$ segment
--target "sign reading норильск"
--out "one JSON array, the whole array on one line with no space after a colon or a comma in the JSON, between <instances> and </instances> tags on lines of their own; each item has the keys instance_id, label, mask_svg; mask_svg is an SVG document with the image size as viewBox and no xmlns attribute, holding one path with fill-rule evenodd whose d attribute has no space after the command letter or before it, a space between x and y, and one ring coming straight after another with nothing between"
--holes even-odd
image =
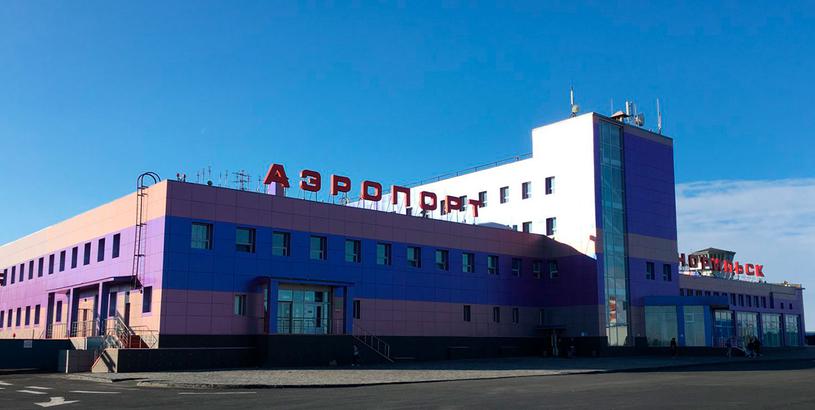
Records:
<instances>
[{"instance_id":1,"label":"sign reading \u043d\u043e\u0440\u0438\u043b\u044c\u0441\u043a","mask_svg":"<svg viewBox=\"0 0 815 410\"><path fill-rule=\"evenodd\" d=\"M706 270L708 269L715 272L719 272L730 273L738 275L744 274L748 276L764 277L763 270L763 265L748 263L742 264L737 261L732 262L716 258L712 258L702 255L689 255L686 257L684 253L679 255L679 264L684 267L695 268Z\"/></svg>"}]
</instances>

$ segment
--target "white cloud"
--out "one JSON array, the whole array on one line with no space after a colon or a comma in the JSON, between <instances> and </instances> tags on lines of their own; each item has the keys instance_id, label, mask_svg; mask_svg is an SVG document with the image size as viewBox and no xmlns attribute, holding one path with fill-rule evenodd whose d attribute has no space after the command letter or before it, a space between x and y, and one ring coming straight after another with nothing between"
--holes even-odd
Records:
<instances>
[{"instance_id":1,"label":"white cloud","mask_svg":"<svg viewBox=\"0 0 815 410\"><path fill-rule=\"evenodd\" d=\"M680 252L687 252L709 247L716 247L736 251L738 260L765 264L764 272L769 282L784 282L801 283L808 289L804 291L805 316L808 329L815 329L815 271L809 260L815 249L815 178L761 181L750 180L696 182L677 184L677 214Z\"/></svg>"}]
</instances>

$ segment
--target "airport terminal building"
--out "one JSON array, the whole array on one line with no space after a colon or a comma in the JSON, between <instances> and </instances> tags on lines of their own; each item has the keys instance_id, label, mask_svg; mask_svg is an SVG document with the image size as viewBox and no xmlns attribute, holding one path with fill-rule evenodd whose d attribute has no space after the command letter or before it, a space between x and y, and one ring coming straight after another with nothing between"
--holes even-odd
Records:
<instances>
[{"instance_id":1,"label":"airport terminal building","mask_svg":"<svg viewBox=\"0 0 815 410\"><path fill-rule=\"evenodd\" d=\"M104 337L118 347L152 347L232 346L262 342L272 351L357 341L388 358L457 351L558 353L559 340L567 339L595 352L611 347L665 346L675 337L680 346L722 346L729 340L737 345L754 336L768 346L797 346L804 343L802 288L796 285L766 283L761 265L736 263L732 252L710 249L680 257L677 246L673 140L620 119L588 113L532 130L533 153L514 159L404 187L385 187L374 181L351 181L340 175L322 176L316 170L288 170L276 163L270 168L264 193L167 179L0 247L0 338L41 339ZM359 200L340 200L360 192Z\"/></svg>"}]
</instances>

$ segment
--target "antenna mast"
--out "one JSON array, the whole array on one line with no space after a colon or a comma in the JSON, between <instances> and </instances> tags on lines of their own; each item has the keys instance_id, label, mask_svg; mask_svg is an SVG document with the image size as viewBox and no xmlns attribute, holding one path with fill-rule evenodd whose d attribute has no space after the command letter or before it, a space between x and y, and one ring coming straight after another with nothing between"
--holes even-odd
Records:
<instances>
[{"instance_id":1,"label":"antenna mast","mask_svg":"<svg viewBox=\"0 0 815 410\"><path fill-rule=\"evenodd\" d=\"M662 133L662 115L660 107L660 103L659 98L656 99L657 119L657 133L661 135Z\"/></svg>"}]
</instances>

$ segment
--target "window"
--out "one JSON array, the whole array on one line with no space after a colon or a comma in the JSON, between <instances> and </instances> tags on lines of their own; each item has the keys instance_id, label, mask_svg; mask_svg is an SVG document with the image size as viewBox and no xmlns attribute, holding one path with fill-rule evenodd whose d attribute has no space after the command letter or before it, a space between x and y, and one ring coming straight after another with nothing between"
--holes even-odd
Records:
<instances>
[{"instance_id":1,"label":"window","mask_svg":"<svg viewBox=\"0 0 815 410\"><path fill-rule=\"evenodd\" d=\"M20 264L19 278L19 282L21 282L25 279L24 276L25 268L25 264L23 263L24 264Z\"/></svg>"},{"instance_id":2,"label":"window","mask_svg":"<svg viewBox=\"0 0 815 410\"><path fill-rule=\"evenodd\" d=\"M663 264L663 281L672 281L672 269L670 264Z\"/></svg>"},{"instance_id":3,"label":"window","mask_svg":"<svg viewBox=\"0 0 815 410\"><path fill-rule=\"evenodd\" d=\"M492 255L488 255L487 258L487 270L489 274L497 275L499 273L498 266L498 256Z\"/></svg>"},{"instance_id":4,"label":"window","mask_svg":"<svg viewBox=\"0 0 815 410\"><path fill-rule=\"evenodd\" d=\"M361 302L358 300L354 300L353 303L352 310L353 318L356 319L361 319Z\"/></svg>"},{"instance_id":5,"label":"window","mask_svg":"<svg viewBox=\"0 0 815 410\"><path fill-rule=\"evenodd\" d=\"M345 262L359 263L361 260L361 244L359 240L345 240Z\"/></svg>"},{"instance_id":6,"label":"window","mask_svg":"<svg viewBox=\"0 0 815 410\"><path fill-rule=\"evenodd\" d=\"M471 306L469 305L464 305L463 308L463 321L468 322L472 321L471 320ZM1 322L3 320L1 319L0 319Z\"/></svg>"},{"instance_id":7,"label":"window","mask_svg":"<svg viewBox=\"0 0 815 410\"><path fill-rule=\"evenodd\" d=\"M767 301L765 296L762 296L761 298L761 302L762 308L767 308Z\"/></svg>"},{"instance_id":8,"label":"window","mask_svg":"<svg viewBox=\"0 0 815 410\"><path fill-rule=\"evenodd\" d=\"M32 259L30 262L29 260L28 271L28 278L29 280L33 279L34 271L34 262Z\"/></svg>"},{"instance_id":9,"label":"window","mask_svg":"<svg viewBox=\"0 0 815 410\"><path fill-rule=\"evenodd\" d=\"M392 248L391 244L383 243L377 243L377 265L391 265Z\"/></svg>"},{"instance_id":10,"label":"window","mask_svg":"<svg viewBox=\"0 0 815 410\"><path fill-rule=\"evenodd\" d=\"M290 233L286 232L273 232L272 237L272 254L275 256L290 256L290 244L291 238Z\"/></svg>"},{"instance_id":11,"label":"window","mask_svg":"<svg viewBox=\"0 0 815 410\"><path fill-rule=\"evenodd\" d=\"M152 309L152 286L148 286L143 288L142 301L142 313L150 313Z\"/></svg>"},{"instance_id":12,"label":"window","mask_svg":"<svg viewBox=\"0 0 815 410\"><path fill-rule=\"evenodd\" d=\"M18 307L16 310L16 317L15 326L17 327L21 326L21 323L22 309Z\"/></svg>"},{"instance_id":13,"label":"window","mask_svg":"<svg viewBox=\"0 0 815 410\"><path fill-rule=\"evenodd\" d=\"M35 306L34 313L34 325L37 326L38 326L40 322L41 306L39 304Z\"/></svg>"},{"instance_id":14,"label":"window","mask_svg":"<svg viewBox=\"0 0 815 410\"><path fill-rule=\"evenodd\" d=\"M522 199L527 199L531 197L531 182L526 182L522 183Z\"/></svg>"},{"instance_id":15,"label":"window","mask_svg":"<svg viewBox=\"0 0 815 410\"><path fill-rule=\"evenodd\" d=\"M483 208L487 206L487 192L485 191L481 191L483 192L479 192L478 196L480 204L480 207Z\"/></svg>"},{"instance_id":16,"label":"window","mask_svg":"<svg viewBox=\"0 0 815 410\"><path fill-rule=\"evenodd\" d=\"M3 328L5 323L5 311L3 310L4 311L0 311L0 328Z\"/></svg>"},{"instance_id":17,"label":"window","mask_svg":"<svg viewBox=\"0 0 815 410\"><path fill-rule=\"evenodd\" d=\"M71 269L73 269L77 267L78 259L78 247L73 247L71 253Z\"/></svg>"},{"instance_id":18,"label":"window","mask_svg":"<svg viewBox=\"0 0 815 410\"><path fill-rule=\"evenodd\" d=\"M532 222L530 221L526 222L523 222L522 225L522 232L526 233L530 233L531 232L531 228Z\"/></svg>"},{"instance_id":19,"label":"window","mask_svg":"<svg viewBox=\"0 0 815 410\"><path fill-rule=\"evenodd\" d=\"M3 271L2 278L0 278L0 286L6 286L6 282L8 278L8 269L4 269Z\"/></svg>"},{"instance_id":20,"label":"window","mask_svg":"<svg viewBox=\"0 0 815 410\"><path fill-rule=\"evenodd\" d=\"M731 301L730 304L735 306L736 304L736 294L732 294L731 292L730 297Z\"/></svg>"},{"instance_id":21,"label":"window","mask_svg":"<svg viewBox=\"0 0 815 410\"><path fill-rule=\"evenodd\" d=\"M507 203L509 198L509 187L501 187L500 190L500 195L499 199L500 203Z\"/></svg>"},{"instance_id":22,"label":"window","mask_svg":"<svg viewBox=\"0 0 815 410\"><path fill-rule=\"evenodd\" d=\"M234 315L239 316L246 316L246 307L247 295L243 294L234 295Z\"/></svg>"},{"instance_id":23,"label":"window","mask_svg":"<svg viewBox=\"0 0 815 410\"><path fill-rule=\"evenodd\" d=\"M445 250L435 250L435 262L437 269L446 271L449 270L449 251Z\"/></svg>"},{"instance_id":24,"label":"window","mask_svg":"<svg viewBox=\"0 0 815 410\"><path fill-rule=\"evenodd\" d=\"M87 265L90 263L91 259L91 243L89 242L84 244L83 263L83 265Z\"/></svg>"},{"instance_id":25,"label":"window","mask_svg":"<svg viewBox=\"0 0 815 410\"><path fill-rule=\"evenodd\" d=\"M421 249L418 247L408 246L407 249L406 254L408 266L419 268L421 267Z\"/></svg>"},{"instance_id":26,"label":"window","mask_svg":"<svg viewBox=\"0 0 815 410\"><path fill-rule=\"evenodd\" d=\"M195 249L208 250L212 250L212 240L213 228L212 224L202 223L197 223L193 222L191 229L191 248Z\"/></svg>"},{"instance_id":27,"label":"window","mask_svg":"<svg viewBox=\"0 0 815 410\"><path fill-rule=\"evenodd\" d=\"M546 234L547 236L551 236L555 235L557 229L556 222L556 217L546 218Z\"/></svg>"},{"instance_id":28,"label":"window","mask_svg":"<svg viewBox=\"0 0 815 410\"><path fill-rule=\"evenodd\" d=\"M61 301L57 301L56 305L55 322L59 324L62 320L62 312L63 302Z\"/></svg>"},{"instance_id":29,"label":"window","mask_svg":"<svg viewBox=\"0 0 815 410\"><path fill-rule=\"evenodd\" d=\"M519 322L519 308L513 308L512 311L512 321L514 324L518 324Z\"/></svg>"},{"instance_id":30,"label":"window","mask_svg":"<svg viewBox=\"0 0 815 410\"><path fill-rule=\"evenodd\" d=\"M539 279L541 278L542 268L542 262L538 260L532 262L532 269L533 277Z\"/></svg>"},{"instance_id":31,"label":"window","mask_svg":"<svg viewBox=\"0 0 815 410\"><path fill-rule=\"evenodd\" d=\"M705 291L705 296L711 296L711 292L709 291Z\"/></svg>"},{"instance_id":32,"label":"window","mask_svg":"<svg viewBox=\"0 0 815 410\"><path fill-rule=\"evenodd\" d=\"M54 273L55 263L55 255L53 254L49 256L48 269L48 273L49 275Z\"/></svg>"},{"instance_id":33,"label":"window","mask_svg":"<svg viewBox=\"0 0 815 410\"><path fill-rule=\"evenodd\" d=\"M12 327L13 310L9 308L8 312L7 323L7 327Z\"/></svg>"},{"instance_id":34,"label":"window","mask_svg":"<svg viewBox=\"0 0 815 410\"><path fill-rule=\"evenodd\" d=\"M744 306L744 295L740 295L742 294L738 295L739 306ZM782 307L783 309L783 305L782 303Z\"/></svg>"},{"instance_id":35,"label":"window","mask_svg":"<svg viewBox=\"0 0 815 410\"><path fill-rule=\"evenodd\" d=\"M522 261L520 258L512 258L512 272L513 276L519 277L521 275L521 271Z\"/></svg>"},{"instance_id":36,"label":"window","mask_svg":"<svg viewBox=\"0 0 815 410\"><path fill-rule=\"evenodd\" d=\"M546 195L550 195L554 193L555 185L555 177L553 176L551 177L547 177L545 180L545 193Z\"/></svg>"},{"instance_id":37,"label":"window","mask_svg":"<svg viewBox=\"0 0 815 410\"><path fill-rule=\"evenodd\" d=\"M40 257L38 261L38 277L42 277L44 272L44 257Z\"/></svg>"},{"instance_id":38,"label":"window","mask_svg":"<svg viewBox=\"0 0 815 410\"><path fill-rule=\"evenodd\" d=\"M758 296L754 296L754 305L755 307L759 307L759 298Z\"/></svg>"},{"instance_id":39,"label":"window","mask_svg":"<svg viewBox=\"0 0 815 410\"><path fill-rule=\"evenodd\" d=\"M500 307L496 307L498 306L494 307L493 308L493 322L498 323L500 323Z\"/></svg>"},{"instance_id":40,"label":"window","mask_svg":"<svg viewBox=\"0 0 815 410\"><path fill-rule=\"evenodd\" d=\"M64 250L60 252L60 254L59 271L61 272L65 270L66 262L66 250L65 252Z\"/></svg>"},{"instance_id":41,"label":"window","mask_svg":"<svg viewBox=\"0 0 815 410\"><path fill-rule=\"evenodd\" d=\"M549 273L549 277L552 278L558 278L559 276L558 262L556 260L552 260L548 262Z\"/></svg>"},{"instance_id":42,"label":"window","mask_svg":"<svg viewBox=\"0 0 815 410\"><path fill-rule=\"evenodd\" d=\"M466 252L462 254L462 272L469 273L474 273L474 254Z\"/></svg>"},{"instance_id":43,"label":"window","mask_svg":"<svg viewBox=\"0 0 815 410\"><path fill-rule=\"evenodd\" d=\"M680 296L685 296L685 292L684 288L681 288L679 289L680 293L679 291Z\"/></svg>"},{"instance_id":44,"label":"window","mask_svg":"<svg viewBox=\"0 0 815 410\"><path fill-rule=\"evenodd\" d=\"M98 241L97 258L97 262L101 262L104 261L105 255L105 238L100 238Z\"/></svg>"},{"instance_id":45,"label":"window","mask_svg":"<svg viewBox=\"0 0 815 410\"><path fill-rule=\"evenodd\" d=\"M27 306L25 310L25 326L29 326L30 324L31 307L29 306Z\"/></svg>"},{"instance_id":46,"label":"window","mask_svg":"<svg viewBox=\"0 0 815 410\"><path fill-rule=\"evenodd\" d=\"M10 283L13 284L15 283L16 277L16 265L11 267L11 277L10 275L11 280Z\"/></svg>"},{"instance_id":47,"label":"window","mask_svg":"<svg viewBox=\"0 0 815 410\"><path fill-rule=\"evenodd\" d=\"M412 208L410 207L406 207L405 212L405 214L409 216L412 215Z\"/></svg>"},{"instance_id":48,"label":"window","mask_svg":"<svg viewBox=\"0 0 815 410\"><path fill-rule=\"evenodd\" d=\"M752 307L752 299L750 295L746 295L746 299L747 305L748 307Z\"/></svg>"},{"instance_id":49,"label":"window","mask_svg":"<svg viewBox=\"0 0 815 410\"><path fill-rule=\"evenodd\" d=\"M461 211L465 211L466 210L468 197L466 195L460 197L460 202L461 204L460 209Z\"/></svg>"},{"instance_id":50,"label":"window","mask_svg":"<svg viewBox=\"0 0 815 410\"><path fill-rule=\"evenodd\" d=\"M439 201L439 207L441 215L445 215L447 213L446 210L446 200L443 199Z\"/></svg>"},{"instance_id":51,"label":"window","mask_svg":"<svg viewBox=\"0 0 815 410\"><path fill-rule=\"evenodd\" d=\"M114 259L119 257L120 250L121 238L120 234L116 233L113 237L112 252L112 258L115 258Z\"/></svg>"},{"instance_id":52,"label":"window","mask_svg":"<svg viewBox=\"0 0 815 410\"><path fill-rule=\"evenodd\" d=\"M781 302L780 306L780 310L781 309L783 310L785 307L784 302Z\"/></svg>"},{"instance_id":53,"label":"window","mask_svg":"<svg viewBox=\"0 0 815 410\"><path fill-rule=\"evenodd\" d=\"M325 260L327 257L327 241L326 237L316 236L310 236L310 259L315 260Z\"/></svg>"},{"instance_id":54,"label":"window","mask_svg":"<svg viewBox=\"0 0 815 410\"><path fill-rule=\"evenodd\" d=\"M649 280L654 280L655 278L655 266L653 262L646 262L646 279Z\"/></svg>"},{"instance_id":55,"label":"window","mask_svg":"<svg viewBox=\"0 0 815 410\"><path fill-rule=\"evenodd\" d=\"M255 246L256 230L253 228L236 228L236 251L246 253L255 253Z\"/></svg>"}]
</instances>

